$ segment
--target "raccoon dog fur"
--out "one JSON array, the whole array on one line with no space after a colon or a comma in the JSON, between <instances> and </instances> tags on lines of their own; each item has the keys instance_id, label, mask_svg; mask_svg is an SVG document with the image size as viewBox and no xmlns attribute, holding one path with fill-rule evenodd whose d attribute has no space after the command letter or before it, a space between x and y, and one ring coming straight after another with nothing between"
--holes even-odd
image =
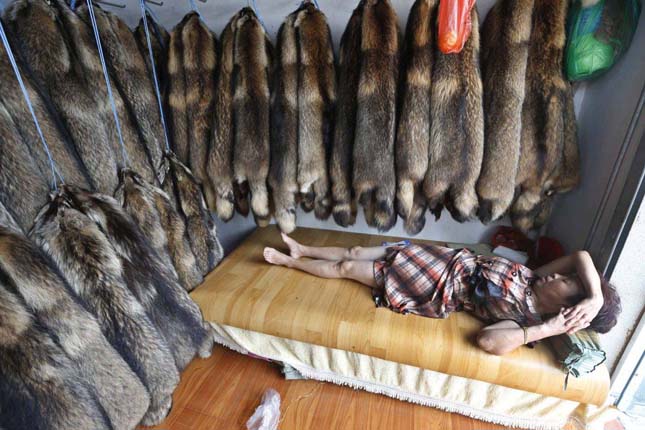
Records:
<instances>
[{"instance_id":1,"label":"raccoon dog fur","mask_svg":"<svg viewBox=\"0 0 645 430\"><path fill-rule=\"evenodd\" d=\"M389 0L364 0L361 28L360 73L357 97L357 105L355 139L353 151L353 188L358 199L365 211L365 217L368 225L376 227L381 231L388 231L396 223L396 214L394 210L394 202L396 190L396 182L394 162L394 144L396 128L396 108L400 39L397 16Z\"/></svg>"},{"instance_id":2,"label":"raccoon dog fur","mask_svg":"<svg viewBox=\"0 0 645 430\"><path fill-rule=\"evenodd\" d=\"M166 29L156 22L153 19L147 12L146 17L150 34L152 48L155 68L159 82L160 91L163 101L165 95L167 76L166 68L167 64L167 58L170 36ZM148 72L148 76L153 80L152 66L151 62L142 18L134 31L134 36L138 47L145 61Z\"/></svg>"},{"instance_id":3,"label":"raccoon dog fur","mask_svg":"<svg viewBox=\"0 0 645 430\"><path fill-rule=\"evenodd\" d=\"M188 116L186 101L186 88L185 71L183 65L183 49L182 32L185 25L191 14L187 14L177 25L171 32L170 36L167 59L167 86L166 97L168 124L172 147L175 154L182 163L189 164L189 145Z\"/></svg>"},{"instance_id":4,"label":"raccoon dog fur","mask_svg":"<svg viewBox=\"0 0 645 430\"><path fill-rule=\"evenodd\" d=\"M10 231L18 233L24 233L23 229L19 226L11 212L5 207L0 200L0 225Z\"/></svg>"},{"instance_id":5,"label":"raccoon dog fur","mask_svg":"<svg viewBox=\"0 0 645 430\"><path fill-rule=\"evenodd\" d=\"M134 428L142 419L148 408L150 400L147 390L123 359L112 347L102 333L98 323L70 294L70 290L46 256L22 234L17 234L0 226L0 271L6 275L6 286L13 293L21 297L25 305L47 332L52 336L78 369L80 375L105 412L114 429Z\"/></svg>"},{"instance_id":6,"label":"raccoon dog fur","mask_svg":"<svg viewBox=\"0 0 645 430\"><path fill-rule=\"evenodd\" d=\"M406 27L403 59L405 63L403 81L401 87L401 108L396 141L397 205L397 211L404 220L406 232L413 235L421 231L425 223L425 213L426 205L423 193L423 180L428 168L428 146L430 141L431 119L431 98L432 72L435 59L434 48L434 26L437 10L438 0L417 0L412 7Z\"/></svg>"}]
</instances>

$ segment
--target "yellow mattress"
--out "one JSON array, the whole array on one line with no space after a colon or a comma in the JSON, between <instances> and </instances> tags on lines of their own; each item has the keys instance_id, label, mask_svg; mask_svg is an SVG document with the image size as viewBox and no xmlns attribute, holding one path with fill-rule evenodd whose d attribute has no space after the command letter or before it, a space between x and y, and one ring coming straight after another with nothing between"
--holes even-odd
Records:
<instances>
[{"instance_id":1,"label":"yellow mattress","mask_svg":"<svg viewBox=\"0 0 645 430\"><path fill-rule=\"evenodd\" d=\"M564 374L546 343L540 343L533 349L523 347L502 357L485 353L474 344L474 338L483 324L466 313L457 313L444 320L398 314L384 308L375 308L369 289L352 281L320 279L295 270L270 265L263 261L262 250L266 246L284 249L276 226L271 226L257 230L222 262L191 295L200 306L207 321L307 343L354 352L394 362L559 398L598 405L605 401L609 388L609 373L603 364L592 373L579 378L570 378L567 389L563 390ZM311 245L328 246L379 246L383 240L396 241L401 239L334 231L299 228L292 236L298 240Z\"/></svg>"}]
</instances>

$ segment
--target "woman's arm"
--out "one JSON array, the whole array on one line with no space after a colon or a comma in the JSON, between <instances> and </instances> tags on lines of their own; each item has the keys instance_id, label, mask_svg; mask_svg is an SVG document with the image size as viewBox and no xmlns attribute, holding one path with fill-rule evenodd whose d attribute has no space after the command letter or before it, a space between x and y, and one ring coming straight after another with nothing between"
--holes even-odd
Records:
<instances>
[{"instance_id":1,"label":"woman's arm","mask_svg":"<svg viewBox=\"0 0 645 430\"><path fill-rule=\"evenodd\" d=\"M590 255L587 251L577 251L569 255L561 257L535 270L534 273L540 276L547 276L555 273L563 275L576 272L575 273L579 278L582 283L588 298L602 299L602 294L599 276Z\"/></svg>"}]
</instances>

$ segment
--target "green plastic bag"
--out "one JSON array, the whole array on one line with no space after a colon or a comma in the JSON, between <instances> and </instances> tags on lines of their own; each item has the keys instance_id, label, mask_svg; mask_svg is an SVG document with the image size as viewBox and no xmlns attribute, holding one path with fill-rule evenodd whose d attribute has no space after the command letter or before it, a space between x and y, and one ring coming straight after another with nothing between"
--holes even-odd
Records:
<instances>
[{"instance_id":1,"label":"green plastic bag","mask_svg":"<svg viewBox=\"0 0 645 430\"><path fill-rule=\"evenodd\" d=\"M641 10L640 0L573 0L570 7L567 25L567 44L565 54L565 71L569 80L574 81L590 79L598 76L610 69L627 49L636 30Z\"/></svg>"},{"instance_id":2,"label":"green plastic bag","mask_svg":"<svg viewBox=\"0 0 645 430\"><path fill-rule=\"evenodd\" d=\"M565 391L568 383L569 376L572 375L577 378L585 374L592 372L606 360L606 354L602 349L599 339L598 334L592 330L581 330L573 334L564 334L549 338L550 343L555 353L557 359L561 364L566 375L563 388Z\"/></svg>"}]
</instances>

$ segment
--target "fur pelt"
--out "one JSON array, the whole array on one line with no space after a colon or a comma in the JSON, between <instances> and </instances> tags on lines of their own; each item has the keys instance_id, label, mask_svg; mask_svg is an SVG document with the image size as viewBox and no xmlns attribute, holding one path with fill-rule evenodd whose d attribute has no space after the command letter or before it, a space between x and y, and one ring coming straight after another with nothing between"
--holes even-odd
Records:
<instances>
[{"instance_id":1,"label":"fur pelt","mask_svg":"<svg viewBox=\"0 0 645 430\"><path fill-rule=\"evenodd\" d=\"M167 106L166 111L171 143L174 152L178 158L183 163L188 164L189 160L189 129L187 108L186 101L186 88L185 71L183 65L183 50L182 31L187 21L192 15L188 13L173 29L170 34L166 68L167 74L166 101Z\"/></svg>"},{"instance_id":2,"label":"fur pelt","mask_svg":"<svg viewBox=\"0 0 645 430\"><path fill-rule=\"evenodd\" d=\"M551 0L536 0L535 5L526 76L526 93L522 110L522 123L520 160L516 181L516 197L511 209L511 217L515 226L525 231L538 226L535 220L541 212L539 224L545 222L550 210L541 207L544 199L551 199L554 193L566 192L576 185L578 177L576 131L575 116L573 112L573 94L563 74L562 60L566 37L565 27L568 3ZM563 169L563 159L566 147L567 152L569 173Z\"/></svg>"},{"instance_id":3,"label":"fur pelt","mask_svg":"<svg viewBox=\"0 0 645 430\"><path fill-rule=\"evenodd\" d=\"M207 167L207 172L209 179L213 186L214 196L206 195L208 205L212 212L216 212L220 219L227 221L233 217L235 208L235 197L233 185L233 146L234 142L233 107L233 83L235 36L239 13L231 18L222 33L220 40L220 56L217 69L217 78L214 105L214 112L216 120L213 124L212 133L212 145L208 154Z\"/></svg>"},{"instance_id":4,"label":"fur pelt","mask_svg":"<svg viewBox=\"0 0 645 430\"><path fill-rule=\"evenodd\" d=\"M0 226L8 230L19 233L23 233L23 230L18 224L15 220L13 215L4 205L0 200Z\"/></svg>"},{"instance_id":5,"label":"fur pelt","mask_svg":"<svg viewBox=\"0 0 645 430\"><path fill-rule=\"evenodd\" d=\"M106 98L98 105L88 84L88 79L79 59L89 57L98 60L92 38L83 40L81 38L88 35L87 30L79 31L86 26L76 17L73 21L81 25L67 25L69 20L63 18L71 15L75 16L67 6L58 0L47 2L40 0L16 0L5 9L3 20L14 51L28 67L35 84L60 115L81 159L92 179L92 184L102 192L112 193L117 185L117 164L107 127L113 121ZM85 50L77 51L75 45L88 45ZM97 70L100 74L100 64Z\"/></svg>"},{"instance_id":6,"label":"fur pelt","mask_svg":"<svg viewBox=\"0 0 645 430\"><path fill-rule=\"evenodd\" d=\"M58 429L63 430L92 429L112 429L100 406L80 374L78 368L28 309L21 298L15 293L11 291L10 280L4 271L0 269L0 427L7 430L31 429L38 430Z\"/></svg>"},{"instance_id":7,"label":"fur pelt","mask_svg":"<svg viewBox=\"0 0 645 430\"><path fill-rule=\"evenodd\" d=\"M269 143L270 133L270 91L269 80L271 69L272 46L262 25L251 8L247 7L240 11L236 26L234 58L234 75L233 104L235 139L233 154L234 179L240 184L247 183L251 198L251 209L258 225L263 226L268 224L270 218L269 199L267 188L267 178L269 169L270 147Z\"/></svg>"},{"instance_id":8,"label":"fur pelt","mask_svg":"<svg viewBox=\"0 0 645 430\"><path fill-rule=\"evenodd\" d=\"M433 70L431 108L432 127L429 148L429 163L423 186L429 209L438 216L444 204L458 222L462 222L475 216L478 205L478 197L476 193L476 184L480 173L484 147L484 129L482 84L479 67L479 28L477 11L474 7L471 12L472 31L462 51L457 54L444 54L438 48L435 52L435 64Z\"/></svg>"},{"instance_id":9,"label":"fur pelt","mask_svg":"<svg viewBox=\"0 0 645 430\"><path fill-rule=\"evenodd\" d=\"M109 196L91 193L74 188L70 194L74 200L75 205L98 225L112 244L123 265L124 279L128 287L142 304L147 314L166 340L174 357L178 370L183 370L197 353L202 357L209 356L213 345L213 339L210 327L203 319L200 309L178 282L173 270L167 267L147 242L143 234L134 221L125 212L114 199Z\"/></svg>"},{"instance_id":10,"label":"fur pelt","mask_svg":"<svg viewBox=\"0 0 645 430\"><path fill-rule=\"evenodd\" d=\"M431 119L431 95L432 73L435 59L434 32L438 1L434 0L417 0L412 7L406 27L403 58L404 72L401 87L401 108L397 131L396 148L397 198L397 211L404 220L406 232L414 235L421 231L425 223L425 197L423 193L423 181L428 168L428 146L430 141Z\"/></svg>"},{"instance_id":11,"label":"fur pelt","mask_svg":"<svg viewBox=\"0 0 645 430\"><path fill-rule=\"evenodd\" d=\"M108 69L128 159L127 167L134 169L147 181L152 182L156 181L155 170L160 164L162 156L163 132L152 82L146 68L145 62L138 48L132 32L122 20L115 15L95 6L94 12ZM97 89L97 97L107 97L107 91L104 79L99 79L98 73L92 87ZM87 3L77 7L77 15L85 22L87 27L91 25ZM98 50L94 45L94 55L98 59ZM116 127L113 120L108 126ZM94 64L88 61L87 65Z\"/></svg>"},{"instance_id":12,"label":"fur pelt","mask_svg":"<svg viewBox=\"0 0 645 430\"><path fill-rule=\"evenodd\" d=\"M485 138L484 155L481 172L477 185L477 190L480 200L478 215L483 222L489 222L500 218L507 210L513 200L516 176L519 162L522 122L522 107L525 95L525 80L527 69L528 48L531 35L534 0L498 0L485 19L482 31L482 71L484 88Z\"/></svg>"},{"instance_id":13,"label":"fur pelt","mask_svg":"<svg viewBox=\"0 0 645 430\"><path fill-rule=\"evenodd\" d=\"M398 83L400 35L397 15L389 0L364 0L361 28L360 75L358 88L355 139L353 151L353 187L359 202L363 207L368 225L376 227L381 231L389 230L396 223L396 214L394 208L396 185L394 158L394 146L396 127L397 81Z\"/></svg>"},{"instance_id":14,"label":"fur pelt","mask_svg":"<svg viewBox=\"0 0 645 430\"><path fill-rule=\"evenodd\" d=\"M6 275L5 287L22 298L27 309L34 315L36 321L51 335L77 368L80 376L105 412L110 423L116 429L132 429L140 422L147 410L150 402L148 392L136 375L108 342L102 333L97 320L70 295L70 290L50 261L39 249L24 236L0 227L0 271Z\"/></svg>"},{"instance_id":15,"label":"fur pelt","mask_svg":"<svg viewBox=\"0 0 645 430\"><path fill-rule=\"evenodd\" d=\"M30 234L31 238L53 259L71 288L85 306L97 319L103 333L111 344L121 355L145 385L150 395L150 405L142 422L145 426L159 423L169 411L172 401L172 393L179 380L179 374L168 344L148 315L144 307L127 285L126 268L115 247L95 222L75 208L77 204L73 200L73 194L65 186L54 197L51 203L41 211Z\"/></svg>"},{"instance_id":16,"label":"fur pelt","mask_svg":"<svg viewBox=\"0 0 645 430\"><path fill-rule=\"evenodd\" d=\"M352 187L353 171L353 153L357 113L357 96L360 74L361 26L364 4L362 0L352 13L340 43L338 81L338 101L333 143L330 160L330 176L332 188L333 216L336 223L344 227L354 224L356 219L356 204L354 192Z\"/></svg>"},{"instance_id":17,"label":"fur pelt","mask_svg":"<svg viewBox=\"0 0 645 430\"><path fill-rule=\"evenodd\" d=\"M166 29L154 20L147 12L146 17L150 33L155 69L159 83L162 100L165 100L165 94L167 78L167 59L170 36ZM145 61L148 72L148 76L152 79L152 65L150 58L149 51L142 18L134 31L134 36L138 47Z\"/></svg>"}]
</instances>

